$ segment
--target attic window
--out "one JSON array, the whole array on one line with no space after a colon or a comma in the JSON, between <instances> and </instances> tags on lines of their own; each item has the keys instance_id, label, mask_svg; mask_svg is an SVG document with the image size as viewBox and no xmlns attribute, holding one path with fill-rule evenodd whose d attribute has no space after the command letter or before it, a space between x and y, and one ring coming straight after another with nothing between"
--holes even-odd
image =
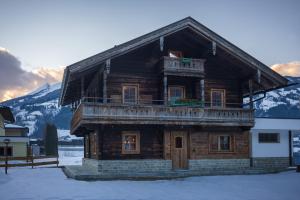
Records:
<instances>
[{"instance_id":1,"label":"attic window","mask_svg":"<svg viewBox=\"0 0 300 200\"><path fill-rule=\"evenodd\" d=\"M183 57L183 53L180 51L169 51L169 57L174 58L182 58Z\"/></svg>"}]
</instances>

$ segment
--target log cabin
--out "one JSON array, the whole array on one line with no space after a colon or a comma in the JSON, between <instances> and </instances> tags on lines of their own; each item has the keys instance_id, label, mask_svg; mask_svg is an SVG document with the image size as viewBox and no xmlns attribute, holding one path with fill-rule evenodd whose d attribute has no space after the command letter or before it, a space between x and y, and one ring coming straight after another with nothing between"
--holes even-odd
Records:
<instances>
[{"instance_id":1,"label":"log cabin","mask_svg":"<svg viewBox=\"0 0 300 200\"><path fill-rule=\"evenodd\" d=\"M85 59L66 67L64 73L60 101L60 106L70 105L73 112L70 133L84 138L84 152L83 165L103 175L121 175L128 176L133 173L158 173L177 171L194 171L211 173L215 170L248 168L251 164L249 131L254 125L253 96L288 85L287 80L264 64L237 47L192 18L188 17L181 20ZM246 104L242 101L245 97L249 100Z\"/></svg>"}]
</instances>

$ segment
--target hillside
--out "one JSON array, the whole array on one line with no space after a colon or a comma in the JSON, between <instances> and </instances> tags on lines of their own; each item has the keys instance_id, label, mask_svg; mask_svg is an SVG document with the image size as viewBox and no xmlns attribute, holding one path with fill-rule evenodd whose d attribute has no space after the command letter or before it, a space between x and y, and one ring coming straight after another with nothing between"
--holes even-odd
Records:
<instances>
[{"instance_id":1,"label":"hillside","mask_svg":"<svg viewBox=\"0 0 300 200\"><path fill-rule=\"evenodd\" d=\"M29 129L29 135L34 138L42 138L42 135L45 124L48 122L54 123L58 129L65 130L69 130L71 116L71 112L69 107L58 107L58 100L60 92L61 83L57 83L52 85L46 84L36 90L32 92L27 95L10 100L2 103L4 105L11 107L13 112L16 119L16 124L27 126Z\"/></svg>"},{"instance_id":2,"label":"hillside","mask_svg":"<svg viewBox=\"0 0 300 200\"><path fill-rule=\"evenodd\" d=\"M20 97L1 103L4 105L11 107L16 118L16 124L23 125L29 127L31 137L38 138L42 138L42 133L46 122L53 122L60 130L60 136L65 140L70 139L70 136L66 133L70 125L71 115L72 115L69 107L58 107L58 101L61 83L56 84L52 85L47 84L25 96ZM268 92L265 99L255 102L256 114L257 117L265 117L300 118L300 84L269 92ZM288 77L291 82L300 82L300 78Z\"/></svg>"},{"instance_id":3,"label":"hillside","mask_svg":"<svg viewBox=\"0 0 300 200\"><path fill-rule=\"evenodd\" d=\"M265 117L288 118L300 118L300 84L296 85L268 92L265 98L256 102L255 103L256 113L256 117ZM300 83L300 77L287 77L290 81L290 83Z\"/></svg>"}]
</instances>

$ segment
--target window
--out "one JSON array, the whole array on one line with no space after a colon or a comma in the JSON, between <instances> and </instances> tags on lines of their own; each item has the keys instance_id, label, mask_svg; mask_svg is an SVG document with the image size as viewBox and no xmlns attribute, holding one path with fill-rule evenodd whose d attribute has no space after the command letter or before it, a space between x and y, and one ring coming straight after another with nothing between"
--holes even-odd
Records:
<instances>
[{"instance_id":1,"label":"window","mask_svg":"<svg viewBox=\"0 0 300 200\"><path fill-rule=\"evenodd\" d=\"M5 151L6 147L0 147L0 156L6 156ZM7 150L7 154L8 156L12 156L13 155L13 151L12 147L8 147Z\"/></svg>"},{"instance_id":2,"label":"window","mask_svg":"<svg viewBox=\"0 0 300 200\"><path fill-rule=\"evenodd\" d=\"M182 58L183 57L183 53L180 51L169 51L169 57L174 58Z\"/></svg>"},{"instance_id":3,"label":"window","mask_svg":"<svg viewBox=\"0 0 300 200\"><path fill-rule=\"evenodd\" d=\"M214 107L225 107L225 90L221 89L212 89L211 92L211 106Z\"/></svg>"},{"instance_id":4,"label":"window","mask_svg":"<svg viewBox=\"0 0 300 200\"><path fill-rule=\"evenodd\" d=\"M229 135L210 135L210 151L221 152L233 152L233 136Z\"/></svg>"},{"instance_id":5,"label":"window","mask_svg":"<svg viewBox=\"0 0 300 200\"><path fill-rule=\"evenodd\" d=\"M122 153L125 154L139 154L140 152L140 136L139 132L123 132L122 137Z\"/></svg>"},{"instance_id":6,"label":"window","mask_svg":"<svg viewBox=\"0 0 300 200\"><path fill-rule=\"evenodd\" d=\"M219 136L218 139L219 140L218 145L218 150L221 151L230 151L230 136Z\"/></svg>"},{"instance_id":7,"label":"window","mask_svg":"<svg viewBox=\"0 0 300 200\"><path fill-rule=\"evenodd\" d=\"M279 133L259 133L259 138L258 136L259 143L279 143L280 141Z\"/></svg>"},{"instance_id":8,"label":"window","mask_svg":"<svg viewBox=\"0 0 300 200\"><path fill-rule=\"evenodd\" d=\"M182 86L170 86L168 89L168 93L169 101L174 102L177 100L182 99L185 97L184 92L184 87Z\"/></svg>"},{"instance_id":9,"label":"window","mask_svg":"<svg viewBox=\"0 0 300 200\"><path fill-rule=\"evenodd\" d=\"M182 141L182 137L176 137L175 140L175 148L182 148L183 144L182 143L183 139Z\"/></svg>"},{"instance_id":10,"label":"window","mask_svg":"<svg viewBox=\"0 0 300 200\"><path fill-rule=\"evenodd\" d=\"M138 86L136 85L125 85L124 87L123 85L122 91L123 99L123 103L128 104L137 104L138 94Z\"/></svg>"}]
</instances>

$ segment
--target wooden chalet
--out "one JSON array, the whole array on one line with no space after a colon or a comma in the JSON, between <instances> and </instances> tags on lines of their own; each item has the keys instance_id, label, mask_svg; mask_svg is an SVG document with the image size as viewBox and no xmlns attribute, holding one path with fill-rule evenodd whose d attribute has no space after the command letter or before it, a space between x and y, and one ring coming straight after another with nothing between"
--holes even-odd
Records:
<instances>
[{"instance_id":1,"label":"wooden chalet","mask_svg":"<svg viewBox=\"0 0 300 200\"><path fill-rule=\"evenodd\" d=\"M84 164L94 168L99 174L124 174L133 172L153 172L170 171L178 169L197 170L222 167L241 168L250 166L250 150L249 131L254 125L253 95L285 86L288 81L265 65L198 22L190 17L181 20L137 38L112 48L66 67L64 74L60 100L61 106L70 105L74 113L71 123L71 134L84 137ZM249 103L243 104L244 97L249 99Z\"/></svg>"}]
</instances>

